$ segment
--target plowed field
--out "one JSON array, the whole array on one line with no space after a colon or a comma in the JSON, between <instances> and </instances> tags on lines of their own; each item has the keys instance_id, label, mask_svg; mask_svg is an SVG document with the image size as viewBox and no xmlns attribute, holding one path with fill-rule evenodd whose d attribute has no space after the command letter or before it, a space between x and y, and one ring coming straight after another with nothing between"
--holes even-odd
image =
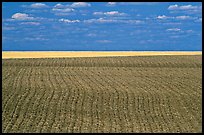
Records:
<instances>
[{"instance_id":1,"label":"plowed field","mask_svg":"<svg viewBox=\"0 0 204 135\"><path fill-rule=\"evenodd\" d=\"M2 59L2 132L61 132L65 133L76 132L161 132L202 132L202 55L196 55L194 56L136 56L120 57L76 58L65 58L13 59Z\"/></svg>"}]
</instances>

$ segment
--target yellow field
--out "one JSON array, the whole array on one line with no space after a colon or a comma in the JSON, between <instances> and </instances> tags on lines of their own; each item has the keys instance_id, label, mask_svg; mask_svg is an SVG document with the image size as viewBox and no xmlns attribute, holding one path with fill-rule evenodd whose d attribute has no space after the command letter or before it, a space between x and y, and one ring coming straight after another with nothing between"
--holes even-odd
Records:
<instances>
[{"instance_id":1,"label":"yellow field","mask_svg":"<svg viewBox=\"0 0 204 135\"><path fill-rule=\"evenodd\" d=\"M119 51L115 52L111 51L105 52L84 51L77 52L75 51L71 52L55 51L34 51L28 51L24 52L18 51L19 52L10 51L2 52L2 59L19 58L48 58L65 57L98 57L115 56L146 56L163 55L202 55L202 51L194 51L188 52L180 51L175 52L167 51L155 51L157 52L151 51L147 52L141 51L123 51L125 52Z\"/></svg>"}]
</instances>

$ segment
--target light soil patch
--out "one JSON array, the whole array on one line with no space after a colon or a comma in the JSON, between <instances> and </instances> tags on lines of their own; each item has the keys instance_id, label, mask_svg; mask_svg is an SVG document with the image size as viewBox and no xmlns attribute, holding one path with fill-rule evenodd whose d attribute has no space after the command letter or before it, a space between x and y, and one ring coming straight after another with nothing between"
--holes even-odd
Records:
<instances>
[{"instance_id":1,"label":"light soil patch","mask_svg":"<svg viewBox=\"0 0 204 135\"><path fill-rule=\"evenodd\" d=\"M5 51L7 52L2 52L2 59L19 58L52 58L69 57L98 57L115 56L147 56L164 55L202 55L202 51L196 51L186 52L182 51L178 52L174 51L175 52L165 51L155 51L150 52L142 51L130 51L118 52L120 51L114 52L109 51L107 52L94 52L89 51L85 52L81 51L77 52L73 51L72 52L68 51L67 52L59 51L39 51L41 52L33 51L28 51L24 52L20 51L13 52L15 51Z\"/></svg>"}]
</instances>

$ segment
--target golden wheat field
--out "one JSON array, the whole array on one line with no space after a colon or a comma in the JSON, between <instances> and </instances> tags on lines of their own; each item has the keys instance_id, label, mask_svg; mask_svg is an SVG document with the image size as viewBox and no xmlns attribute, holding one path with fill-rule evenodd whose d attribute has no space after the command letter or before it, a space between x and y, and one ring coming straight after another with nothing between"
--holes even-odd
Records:
<instances>
[{"instance_id":1,"label":"golden wheat field","mask_svg":"<svg viewBox=\"0 0 204 135\"><path fill-rule=\"evenodd\" d=\"M135 51L124 51L118 52L120 51L112 52L94 52L89 51L85 52L81 51L83 52L77 51L79 52L73 51L68 52L54 51L34 51L28 52L30 51L20 52L15 51L17 52L7 51L9 52L2 52L2 57L3 59L12 58L48 58L65 57L100 57L117 56L146 56L163 55L200 55L203 53L200 51L196 52L194 51L190 52L185 52L173 51L175 52L167 51L168 52L162 51L155 51L157 52L152 51L148 52L144 51L145 52Z\"/></svg>"}]
</instances>

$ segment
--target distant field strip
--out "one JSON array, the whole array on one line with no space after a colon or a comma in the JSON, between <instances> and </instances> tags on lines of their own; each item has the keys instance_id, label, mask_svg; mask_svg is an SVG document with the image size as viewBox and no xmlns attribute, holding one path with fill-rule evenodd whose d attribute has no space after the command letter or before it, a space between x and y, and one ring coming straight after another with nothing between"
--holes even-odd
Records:
<instances>
[{"instance_id":1,"label":"distant field strip","mask_svg":"<svg viewBox=\"0 0 204 135\"><path fill-rule=\"evenodd\" d=\"M83 133L87 132L98 133L120 132L125 133L140 132L161 133L172 132L202 132L202 56L145 56L139 57L135 56L123 57L69 58L51 58L29 59L2 59L2 132L6 133L17 132L26 132L67 133Z\"/></svg>"},{"instance_id":2,"label":"distant field strip","mask_svg":"<svg viewBox=\"0 0 204 135\"><path fill-rule=\"evenodd\" d=\"M31 52L27 51L23 52L19 52L5 51L7 52L2 52L2 57L3 59L18 58L49 58L66 57L101 57L118 56L147 56L164 55L202 55L202 53L201 51L195 52L197 51L187 52L173 52L169 51L165 52L166 51L156 52L145 52L140 51L136 52L132 51L117 52L107 52L109 51L99 52L94 51L92 52L57 52L49 51L45 52L41 51L35 52Z\"/></svg>"}]
</instances>

